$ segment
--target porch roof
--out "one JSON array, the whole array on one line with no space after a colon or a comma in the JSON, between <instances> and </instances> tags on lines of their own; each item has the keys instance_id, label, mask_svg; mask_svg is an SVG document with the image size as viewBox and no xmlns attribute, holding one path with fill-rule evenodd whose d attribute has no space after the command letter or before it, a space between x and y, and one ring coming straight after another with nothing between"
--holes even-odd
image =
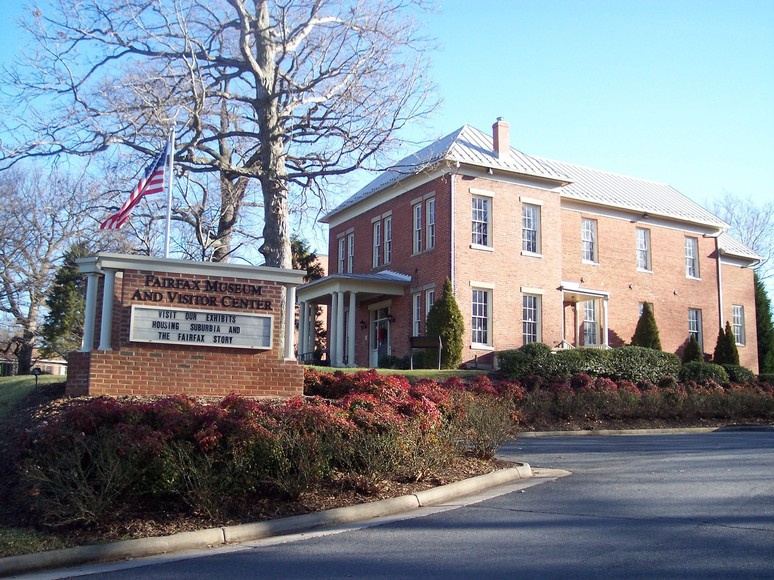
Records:
<instances>
[{"instance_id":1,"label":"porch roof","mask_svg":"<svg viewBox=\"0 0 774 580\"><path fill-rule=\"evenodd\" d=\"M411 284L411 276L388 270L366 274L332 274L297 288L297 300L317 304L330 304L332 292L352 292L357 294L360 300L386 295L395 296L404 295L406 288Z\"/></svg>"},{"instance_id":2,"label":"porch roof","mask_svg":"<svg viewBox=\"0 0 774 580\"><path fill-rule=\"evenodd\" d=\"M574 302L578 302L597 299L601 298L605 300L609 300L609 292L585 288L581 288L579 284L574 282L567 282L563 281L561 284L560 289L563 293L565 301L566 300Z\"/></svg>"}]
</instances>

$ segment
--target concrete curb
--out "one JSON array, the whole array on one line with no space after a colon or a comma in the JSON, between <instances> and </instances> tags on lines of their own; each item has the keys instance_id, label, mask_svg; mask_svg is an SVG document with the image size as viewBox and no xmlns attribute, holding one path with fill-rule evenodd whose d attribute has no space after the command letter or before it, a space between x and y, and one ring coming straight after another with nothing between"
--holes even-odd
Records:
<instances>
[{"instance_id":1,"label":"concrete curb","mask_svg":"<svg viewBox=\"0 0 774 580\"><path fill-rule=\"evenodd\" d=\"M0 576L8 576L46 569L63 568L85 564L108 562L144 557L179 551L210 548L216 546L302 532L329 525L363 521L378 517L397 514L470 494L503 484L533 476L529 464L519 464L513 468L505 469L409 495L275 520L174 534L169 536L134 539L105 544L62 549L10 557L0 558Z\"/></svg>"},{"instance_id":2,"label":"concrete curb","mask_svg":"<svg viewBox=\"0 0 774 580\"><path fill-rule=\"evenodd\" d=\"M594 436L637 435L682 434L719 433L726 432L765 432L774 431L774 425L768 424L745 424L743 425L731 425L716 427L645 429L591 430L561 431L546 431L520 432L518 437L534 438L543 437L561 437Z\"/></svg>"}]
</instances>

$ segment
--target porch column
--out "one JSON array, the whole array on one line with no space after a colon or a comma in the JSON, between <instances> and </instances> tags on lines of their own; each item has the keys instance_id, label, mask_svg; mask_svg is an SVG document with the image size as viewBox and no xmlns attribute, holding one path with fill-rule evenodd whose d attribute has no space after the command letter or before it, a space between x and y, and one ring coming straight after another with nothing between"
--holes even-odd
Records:
<instances>
[{"instance_id":1,"label":"porch column","mask_svg":"<svg viewBox=\"0 0 774 580\"><path fill-rule=\"evenodd\" d=\"M336 293L337 300L336 319L336 353L335 366L339 367L343 366L343 356L344 346L343 342L344 334L344 292L340 291Z\"/></svg>"},{"instance_id":2,"label":"porch column","mask_svg":"<svg viewBox=\"0 0 774 580\"><path fill-rule=\"evenodd\" d=\"M100 343L97 350L112 350L111 344L112 324L114 295L115 279L116 270L106 269L104 278L100 335Z\"/></svg>"},{"instance_id":3,"label":"porch column","mask_svg":"<svg viewBox=\"0 0 774 580\"><path fill-rule=\"evenodd\" d=\"M97 297L99 275L95 272L91 272L87 274L87 283L84 328L84 333L82 341L81 352L92 352L94 345L94 341L96 317Z\"/></svg>"},{"instance_id":4,"label":"porch column","mask_svg":"<svg viewBox=\"0 0 774 580\"><path fill-rule=\"evenodd\" d=\"M288 284L286 287L286 296L285 343L284 356L285 360L294 360L295 317L296 286Z\"/></svg>"},{"instance_id":5,"label":"porch column","mask_svg":"<svg viewBox=\"0 0 774 580\"><path fill-rule=\"evenodd\" d=\"M356 316L356 293L351 291L350 293L348 326L347 339L347 354L348 366L352 367L356 366L355 361L355 338Z\"/></svg>"},{"instance_id":6,"label":"porch column","mask_svg":"<svg viewBox=\"0 0 774 580\"><path fill-rule=\"evenodd\" d=\"M603 343L605 347L609 347L608 340L608 301L607 297L602 299L603 305Z\"/></svg>"},{"instance_id":7,"label":"porch column","mask_svg":"<svg viewBox=\"0 0 774 580\"><path fill-rule=\"evenodd\" d=\"M307 302L299 301L299 319L298 336L297 359L303 362L302 355L306 353L306 341L307 321L306 317L307 311Z\"/></svg>"},{"instance_id":8,"label":"porch column","mask_svg":"<svg viewBox=\"0 0 774 580\"><path fill-rule=\"evenodd\" d=\"M332 292L331 295L330 320L330 326L328 330L328 345L330 364L331 367L335 367L338 359L336 352L337 342L336 338L337 330L336 321L337 323L338 292Z\"/></svg>"}]
</instances>

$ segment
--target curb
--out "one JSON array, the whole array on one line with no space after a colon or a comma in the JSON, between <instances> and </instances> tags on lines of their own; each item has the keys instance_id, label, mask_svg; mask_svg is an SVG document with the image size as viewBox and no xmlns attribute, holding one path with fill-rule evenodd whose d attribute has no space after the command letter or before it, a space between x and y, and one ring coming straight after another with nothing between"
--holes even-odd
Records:
<instances>
[{"instance_id":1,"label":"curb","mask_svg":"<svg viewBox=\"0 0 774 580\"><path fill-rule=\"evenodd\" d=\"M268 521L179 533L167 536L135 539L103 544L61 549L9 557L0 558L0 576L7 576L47 569L139 558L173 552L206 548L302 532L328 525L356 522L405 512L477 492L491 487L534 476L528 463L520 463L515 467L501 470L409 495Z\"/></svg>"},{"instance_id":2,"label":"curb","mask_svg":"<svg viewBox=\"0 0 774 580\"><path fill-rule=\"evenodd\" d=\"M547 431L519 432L518 438L561 437L596 436L639 435L682 434L743 432L769 432L774 431L774 424L745 424L741 425L731 425L716 427L676 428L646 429L611 429L563 431Z\"/></svg>"}]
</instances>

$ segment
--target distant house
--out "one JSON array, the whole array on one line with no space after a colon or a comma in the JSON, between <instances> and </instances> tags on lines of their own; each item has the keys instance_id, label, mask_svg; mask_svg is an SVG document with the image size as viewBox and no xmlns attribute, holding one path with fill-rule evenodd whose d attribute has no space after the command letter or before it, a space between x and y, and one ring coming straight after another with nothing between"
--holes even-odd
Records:
<instances>
[{"instance_id":1,"label":"distant house","mask_svg":"<svg viewBox=\"0 0 774 580\"><path fill-rule=\"evenodd\" d=\"M329 349L332 366L377 366L386 355L402 357L409 353L409 337L423 335L427 312L449 277L466 323L464 361L482 366L494 365L493 352L539 341L557 348L621 346L630 342L644 302L652 304L664 350L679 353L693 334L707 352L713 351L719 328L729 321L735 332L742 365L757 370L757 354L753 270L760 257L725 232L730 226L668 185L527 155L510 146L509 125L499 118L490 135L467 125L411 155L367 185L321 219L329 225L329 276L298 289L300 313L299 353L309 350L309 317L314 305L329 305Z\"/></svg>"}]
</instances>

